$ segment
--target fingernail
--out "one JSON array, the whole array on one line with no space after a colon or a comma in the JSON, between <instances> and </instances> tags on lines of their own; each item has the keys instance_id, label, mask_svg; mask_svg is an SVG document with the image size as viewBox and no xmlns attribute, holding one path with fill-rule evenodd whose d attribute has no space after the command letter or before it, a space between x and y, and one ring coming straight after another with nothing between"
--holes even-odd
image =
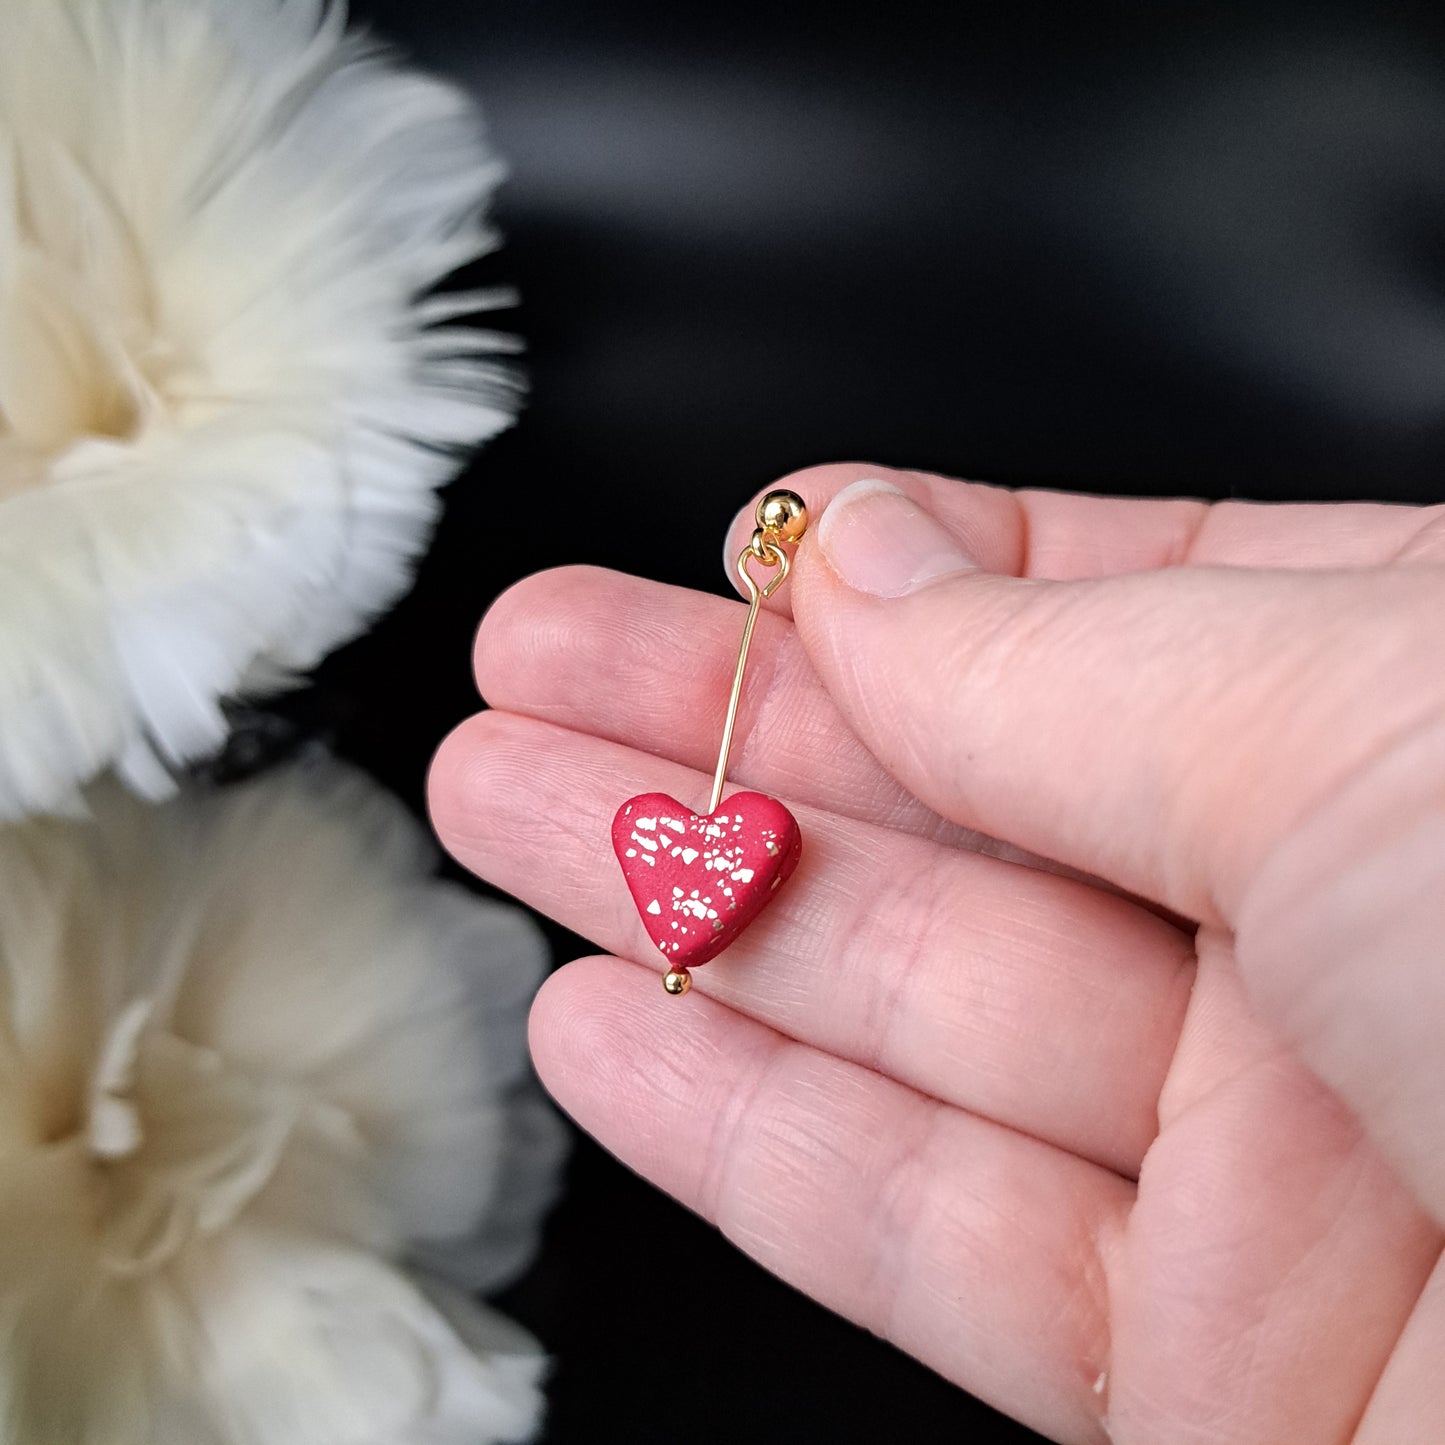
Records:
<instances>
[{"instance_id":1,"label":"fingernail","mask_svg":"<svg viewBox=\"0 0 1445 1445\"><path fill-rule=\"evenodd\" d=\"M900 597L936 579L974 569L976 565L962 550L953 535L890 483L875 479L861 479L837 494L821 517L817 537L820 550L839 577L853 589L878 597Z\"/></svg>"}]
</instances>

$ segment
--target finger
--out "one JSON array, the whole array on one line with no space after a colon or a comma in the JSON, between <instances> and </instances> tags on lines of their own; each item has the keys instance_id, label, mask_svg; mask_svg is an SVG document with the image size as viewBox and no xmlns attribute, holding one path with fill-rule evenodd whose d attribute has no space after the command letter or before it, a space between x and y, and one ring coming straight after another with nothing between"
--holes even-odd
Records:
<instances>
[{"instance_id":1,"label":"finger","mask_svg":"<svg viewBox=\"0 0 1445 1445\"><path fill-rule=\"evenodd\" d=\"M1422 1431L1436 1428L1431 1422L1445 1421L1445 1373L1439 1366L1445 1351L1445 1256L1440 1258L1378 1383L1352 1441L1352 1445L1397 1445L1403 1441L1423 1438Z\"/></svg>"},{"instance_id":2,"label":"finger","mask_svg":"<svg viewBox=\"0 0 1445 1445\"><path fill-rule=\"evenodd\" d=\"M1157 1102L1187 1002L1192 968L1190 940L1162 919L1080 883L798 806L805 842L800 870L759 921L721 958L696 972L695 991L712 995L780 1031L1131 1175L1157 1129ZM432 768L432 818L447 848L467 867L613 952L649 961L656 958L605 843L616 807L629 795L658 788L686 800L706 793L704 775L540 722L489 712L469 721L449 737Z\"/></svg>"},{"instance_id":3,"label":"finger","mask_svg":"<svg viewBox=\"0 0 1445 1445\"><path fill-rule=\"evenodd\" d=\"M1350 1103L1437 1221L1445 1226L1445 1054L1439 1045L1445 1018L1445 970L1441 966L1441 941L1445 936L1445 723L1432 718L1426 726L1391 741L1292 832L1263 865L1238 919L1238 958L1259 1006L1292 1038L1306 1061Z\"/></svg>"},{"instance_id":4,"label":"finger","mask_svg":"<svg viewBox=\"0 0 1445 1445\"><path fill-rule=\"evenodd\" d=\"M744 610L735 602L594 567L564 567L532 575L510 588L489 609L478 632L473 658L479 690L491 706L609 739L703 770L712 770L734 674ZM942 818L903 788L862 744L817 678L789 619L763 615L755 631L729 763L730 780L767 793L786 793L801 803L1046 870L1083 878L1084 874Z\"/></svg>"},{"instance_id":5,"label":"finger","mask_svg":"<svg viewBox=\"0 0 1445 1445\"><path fill-rule=\"evenodd\" d=\"M1035 489L1012 489L862 464L838 464L805 469L775 483L803 495L814 526L836 494L857 479L878 478L896 486L936 518L983 569L995 573L1052 580L1084 579L1184 565L1304 569L1373 567L1397 560L1445 562L1445 505L1427 508L1372 503L1312 505L1100 497ZM736 588L735 560L752 535L756 497L741 510L729 529L723 557L727 576ZM783 613L790 609L789 589L785 586L768 605Z\"/></svg>"},{"instance_id":6,"label":"finger","mask_svg":"<svg viewBox=\"0 0 1445 1445\"><path fill-rule=\"evenodd\" d=\"M1068 1154L938 1103L867 1070L787 1039L709 999L691 999L681 1009L636 969L612 959L590 959L563 969L545 985L532 1012L531 1045L541 1077L560 1105L620 1158L715 1223L739 1248L805 1292L885 1337L981 1397L1060 1441L1103 1441L1094 1382L1103 1370L1107 1329L1100 1244L1117 1234L1133 1194L1129 1184Z\"/></svg>"},{"instance_id":7,"label":"finger","mask_svg":"<svg viewBox=\"0 0 1445 1445\"><path fill-rule=\"evenodd\" d=\"M668 758L699 771L713 770L736 662L744 610L735 602L598 568L570 567L537 574L512 587L489 609L477 636L475 667L479 690L493 708L533 716ZM819 682L789 621L764 615L755 630L728 775L741 784L839 814L996 854L1018 852L944 820L911 796L859 741Z\"/></svg>"},{"instance_id":8,"label":"finger","mask_svg":"<svg viewBox=\"0 0 1445 1445\"><path fill-rule=\"evenodd\" d=\"M1243 891L1269 850L1294 823L1390 740L1445 705L1445 632L1437 627L1441 588L1432 569L1302 573L1186 568L1064 584L995 576L972 566L950 533L894 489L867 481L838 497L795 567L792 585L799 631L815 667L855 731L904 786L945 817L1111 880L1201 922L1233 923Z\"/></svg>"}]
</instances>

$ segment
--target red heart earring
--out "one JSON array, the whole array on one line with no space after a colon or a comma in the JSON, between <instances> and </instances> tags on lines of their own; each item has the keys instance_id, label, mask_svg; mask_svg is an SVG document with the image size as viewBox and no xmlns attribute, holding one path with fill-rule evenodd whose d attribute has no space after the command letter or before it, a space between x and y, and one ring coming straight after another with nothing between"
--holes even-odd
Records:
<instances>
[{"instance_id":1,"label":"red heart earring","mask_svg":"<svg viewBox=\"0 0 1445 1445\"><path fill-rule=\"evenodd\" d=\"M779 801L758 793L736 793L720 808L733 732L754 628L762 601L773 594L787 578L792 563L783 543L797 544L807 528L804 501L791 491L770 491L757 506L754 535L737 559L737 570L750 597L708 810L699 815L664 793L647 793L630 799L617 811L612 830L614 850L646 931L669 965L663 981L668 994L683 996L693 983L689 969L715 958L752 922L799 863L802 841L798 823ZM750 570L754 564L777 573L761 585Z\"/></svg>"}]
</instances>

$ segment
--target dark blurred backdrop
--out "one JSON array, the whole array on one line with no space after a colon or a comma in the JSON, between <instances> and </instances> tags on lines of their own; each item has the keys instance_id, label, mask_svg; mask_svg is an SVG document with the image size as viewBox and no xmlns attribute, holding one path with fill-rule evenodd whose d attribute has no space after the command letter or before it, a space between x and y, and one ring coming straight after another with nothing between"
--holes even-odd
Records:
<instances>
[{"instance_id":1,"label":"dark blurred backdrop","mask_svg":"<svg viewBox=\"0 0 1445 1445\"><path fill-rule=\"evenodd\" d=\"M533 395L523 419L450 492L448 514L413 595L368 638L333 658L281 711L288 726L327 733L420 809L426 762L440 737L477 704L467 669L470 634L490 599L524 572L565 562L596 562L721 592L723 527L752 489L803 463L857 458L995 480L1094 490L1286 499L1445 499L1445 47L1435 6L962 5L801 8L774 0L705 7L616 0L355 0L354 13L477 94L512 170L498 212L509 243L479 274L520 287L524 304L501 319L527 338ZM590 1145L581 1144L539 1264L504 1301L558 1356L548 1441L561 1445L1032 1440L897 1353L804 1301ZM585 945L552 929L560 959Z\"/></svg>"}]
</instances>

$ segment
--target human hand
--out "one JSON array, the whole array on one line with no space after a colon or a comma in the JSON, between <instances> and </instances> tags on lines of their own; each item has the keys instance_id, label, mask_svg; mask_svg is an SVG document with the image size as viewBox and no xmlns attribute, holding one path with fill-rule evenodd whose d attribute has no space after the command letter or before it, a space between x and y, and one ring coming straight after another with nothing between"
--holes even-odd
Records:
<instances>
[{"instance_id":1,"label":"human hand","mask_svg":"<svg viewBox=\"0 0 1445 1445\"><path fill-rule=\"evenodd\" d=\"M780 1275L1032 1426L1063 1441L1414 1443L1445 1432L1445 509L1131 502L1001 490L845 465L790 478L816 518L787 586L760 622L730 780L783 798L804 827L804 863L769 911L678 1000L669 998L605 841L617 802L642 790L702 799L736 652L736 604L589 568L531 577L500 599L480 630L476 669L492 711L465 722L443 746L432 774L432 813L446 846L482 875L620 955L571 963L546 983L532 1014L532 1050L545 1084L582 1126ZM973 850L971 829L1078 871L1080 878ZM869 487L824 510L848 482L881 475L922 506Z\"/></svg>"}]
</instances>

